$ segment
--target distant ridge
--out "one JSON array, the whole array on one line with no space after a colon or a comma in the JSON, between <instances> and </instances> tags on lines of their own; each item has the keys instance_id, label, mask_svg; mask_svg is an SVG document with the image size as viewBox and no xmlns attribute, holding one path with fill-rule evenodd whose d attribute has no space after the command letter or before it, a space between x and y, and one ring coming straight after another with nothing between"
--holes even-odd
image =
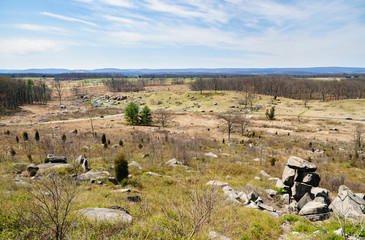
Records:
<instances>
[{"instance_id":1,"label":"distant ridge","mask_svg":"<svg viewBox=\"0 0 365 240\"><path fill-rule=\"evenodd\" d=\"M0 74L32 73L43 74L51 74L74 73L80 72L81 73L117 73L129 76L147 74L219 74L232 75L239 74L270 75L307 75L330 74L361 74L365 73L365 68L349 67L315 67L311 68L195 68L173 69L129 69L107 68L88 70L79 69L81 70L57 69L58 68L37 69L16 70L6 69L0 69Z\"/></svg>"}]
</instances>

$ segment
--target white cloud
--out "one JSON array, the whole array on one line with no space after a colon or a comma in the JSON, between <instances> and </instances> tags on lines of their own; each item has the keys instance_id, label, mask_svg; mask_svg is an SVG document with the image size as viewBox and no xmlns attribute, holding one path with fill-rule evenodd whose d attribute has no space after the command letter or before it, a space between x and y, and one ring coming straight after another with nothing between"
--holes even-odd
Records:
<instances>
[{"instance_id":1,"label":"white cloud","mask_svg":"<svg viewBox=\"0 0 365 240\"><path fill-rule=\"evenodd\" d=\"M134 5L131 1L127 0L101 0L99 1L105 4L119 7L123 7L130 8L134 7Z\"/></svg>"},{"instance_id":2,"label":"white cloud","mask_svg":"<svg viewBox=\"0 0 365 240\"><path fill-rule=\"evenodd\" d=\"M61 15L51 13L47 12L40 12L40 14L51 17L67 21L74 22L79 22L93 26L97 26L97 24L90 22L75 18L71 17L69 17Z\"/></svg>"},{"instance_id":3,"label":"white cloud","mask_svg":"<svg viewBox=\"0 0 365 240\"><path fill-rule=\"evenodd\" d=\"M65 48L70 44L65 43L56 41L41 39L0 39L0 53L10 55L26 55L30 54L39 53L59 51Z\"/></svg>"},{"instance_id":4,"label":"white cloud","mask_svg":"<svg viewBox=\"0 0 365 240\"><path fill-rule=\"evenodd\" d=\"M65 32L65 30L61 28L52 26L39 25L35 24L16 24L15 27L26 30L35 31L52 32L57 32L61 33Z\"/></svg>"}]
</instances>

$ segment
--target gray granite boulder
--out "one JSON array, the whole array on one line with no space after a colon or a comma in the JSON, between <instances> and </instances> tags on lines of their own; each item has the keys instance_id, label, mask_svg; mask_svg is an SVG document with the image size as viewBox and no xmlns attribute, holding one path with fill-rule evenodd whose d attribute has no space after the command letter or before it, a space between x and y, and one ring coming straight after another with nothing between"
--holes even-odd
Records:
<instances>
[{"instance_id":1,"label":"gray granite boulder","mask_svg":"<svg viewBox=\"0 0 365 240\"><path fill-rule=\"evenodd\" d=\"M291 168L287 166L286 165L283 171L282 180L282 181L284 185L289 186L293 186L296 173L295 169Z\"/></svg>"},{"instance_id":2,"label":"gray granite boulder","mask_svg":"<svg viewBox=\"0 0 365 240\"><path fill-rule=\"evenodd\" d=\"M310 172L306 172L298 171L297 177L296 177L295 181L300 182L302 182L306 184L312 185L314 187L318 187L320 182L320 176L316 173Z\"/></svg>"},{"instance_id":3,"label":"gray granite boulder","mask_svg":"<svg viewBox=\"0 0 365 240\"><path fill-rule=\"evenodd\" d=\"M352 192L347 186L343 185L342 184L339 188L338 195L332 202L330 206L330 208L333 212L337 214L344 215L347 217L354 218L365 217L365 200L361 198Z\"/></svg>"},{"instance_id":4,"label":"gray granite boulder","mask_svg":"<svg viewBox=\"0 0 365 240\"><path fill-rule=\"evenodd\" d=\"M296 201L298 201L307 193L311 191L312 186L310 185L298 182L294 182L294 184L292 188L291 187L292 195Z\"/></svg>"},{"instance_id":5,"label":"gray granite boulder","mask_svg":"<svg viewBox=\"0 0 365 240\"><path fill-rule=\"evenodd\" d=\"M301 170L307 172L315 172L317 169L316 165L301 158L294 156L290 156L292 157L289 157L287 164L290 168Z\"/></svg>"},{"instance_id":6,"label":"gray granite boulder","mask_svg":"<svg viewBox=\"0 0 365 240\"><path fill-rule=\"evenodd\" d=\"M89 220L102 221L116 223L114 222L132 223L132 216L128 213L125 211L120 209L102 208L87 208L79 210L79 213L89 219Z\"/></svg>"}]
</instances>

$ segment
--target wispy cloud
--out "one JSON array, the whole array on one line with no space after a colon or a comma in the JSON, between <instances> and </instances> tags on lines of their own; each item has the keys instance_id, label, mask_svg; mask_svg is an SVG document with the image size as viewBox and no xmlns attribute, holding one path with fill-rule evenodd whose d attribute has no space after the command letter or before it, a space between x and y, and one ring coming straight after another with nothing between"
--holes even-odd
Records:
<instances>
[{"instance_id":1,"label":"wispy cloud","mask_svg":"<svg viewBox=\"0 0 365 240\"><path fill-rule=\"evenodd\" d=\"M119 7L123 7L130 8L134 7L134 3L133 5L132 1L126 0L100 0L100 2L105 4Z\"/></svg>"},{"instance_id":2,"label":"wispy cloud","mask_svg":"<svg viewBox=\"0 0 365 240\"><path fill-rule=\"evenodd\" d=\"M52 32L65 33L65 29L58 27L42 25L32 24L16 24L15 27L21 29L32 31Z\"/></svg>"},{"instance_id":3,"label":"wispy cloud","mask_svg":"<svg viewBox=\"0 0 365 240\"><path fill-rule=\"evenodd\" d=\"M99 26L96 24L91 22L76 18L64 16L63 15L55 14L47 12L40 12L40 14L51 17L59 19L66 21L74 22L78 22L93 26Z\"/></svg>"},{"instance_id":4,"label":"wispy cloud","mask_svg":"<svg viewBox=\"0 0 365 240\"><path fill-rule=\"evenodd\" d=\"M59 51L67 47L69 44L58 41L55 41L43 39L0 39L0 53L4 54L17 55L25 55L38 53L51 52Z\"/></svg>"}]
</instances>

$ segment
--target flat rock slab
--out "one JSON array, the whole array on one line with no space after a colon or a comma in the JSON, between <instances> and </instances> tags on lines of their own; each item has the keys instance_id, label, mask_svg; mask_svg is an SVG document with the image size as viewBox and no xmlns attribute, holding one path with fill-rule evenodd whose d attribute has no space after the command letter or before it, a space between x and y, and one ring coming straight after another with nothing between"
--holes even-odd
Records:
<instances>
[{"instance_id":1,"label":"flat rock slab","mask_svg":"<svg viewBox=\"0 0 365 240\"><path fill-rule=\"evenodd\" d=\"M162 177L163 176L156 173L151 172L147 172L144 174L152 176Z\"/></svg>"},{"instance_id":2,"label":"flat rock slab","mask_svg":"<svg viewBox=\"0 0 365 240\"><path fill-rule=\"evenodd\" d=\"M71 164L59 163L43 163L45 164L40 164L36 166L40 169L38 170L54 169L59 168L72 167L72 165Z\"/></svg>"},{"instance_id":3,"label":"flat rock slab","mask_svg":"<svg viewBox=\"0 0 365 240\"><path fill-rule=\"evenodd\" d=\"M317 170L317 169L316 165L301 158L294 156L290 156L292 157L289 157L287 164L290 168L297 169L307 172L313 172Z\"/></svg>"},{"instance_id":4,"label":"flat rock slab","mask_svg":"<svg viewBox=\"0 0 365 240\"><path fill-rule=\"evenodd\" d=\"M130 193L131 191L131 189L119 189L112 192L126 193Z\"/></svg>"},{"instance_id":5,"label":"flat rock slab","mask_svg":"<svg viewBox=\"0 0 365 240\"><path fill-rule=\"evenodd\" d=\"M219 157L217 155L212 153L213 152L211 152L203 154L208 157L217 158Z\"/></svg>"},{"instance_id":6,"label":"flat rock slab","mask_svg":"<svg viewBox=\"0 0 365 240\"><path fill-rule=\"evenodd\" d=\"M223 187L228 186L228 183L219 181L214 181L215 180L211 181L210 180L207 184L206 182L206 185L210 185L214 186Z\"/></svg>"},{"instance_id":7,"label":"flat rock slab","mask_svg":"<svg viewBox=\"0 0 365 240\"><path fill-rule=\"evenodd\" d=\"M86 180L95 179L99 179L108 177L110 174L108 172L104 171L100 172L89 172L81 174L78 177L77 175L77 179L82 181Z\"/></svg>"},{"instance_id":8,"label":"flat rock slab","mask_svg":"<svg viewBox=\"0 0 365 240\"><path fill-rule=\"evenodd\" d=\"M299 213L299 215L303 216L308 215L318 214L327 213L329 212L329 209L327 204L324 204L319 202L313 201L311 201L309 202L303 206Z\"/></svg>"},{"instance_id":9,"label":"flat rock slab","mask_svg":"<svg viewBox=\"0 0 365 240\"><path fill-rule=\"evenodd\" d=\"M132 216L123 210L106 208L87 208L79 210L79 212L90 220L93 221L98 221L115 222L132 223Z\"/></svg>"}]
</instances>

